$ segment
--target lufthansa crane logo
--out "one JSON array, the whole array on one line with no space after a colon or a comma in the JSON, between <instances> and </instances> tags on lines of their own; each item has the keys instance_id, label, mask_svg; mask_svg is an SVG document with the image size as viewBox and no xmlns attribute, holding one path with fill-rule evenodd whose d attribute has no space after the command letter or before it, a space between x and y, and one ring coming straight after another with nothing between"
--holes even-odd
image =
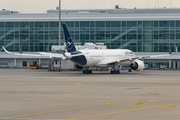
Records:
<instances>
[{"instance_id":1,"label":"lufthansa crane logo","mask_svg":"<svg viewBox=\"0 0 180 120\"><path fill-rule=\"evenodd\" d=\"M67 40L67 47L70 51L71 50L73 46L71 37L70 36Z\"/></svg>"}]
</instances>

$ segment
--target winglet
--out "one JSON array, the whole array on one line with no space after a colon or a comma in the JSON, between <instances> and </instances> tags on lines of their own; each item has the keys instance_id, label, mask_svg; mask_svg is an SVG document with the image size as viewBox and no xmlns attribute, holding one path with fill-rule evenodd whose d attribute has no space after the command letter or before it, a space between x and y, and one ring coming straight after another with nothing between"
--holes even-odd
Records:
<instances>
[{"instance_id":1,"label":"winglet","mask_svg":"<svg viewBox=\"0 0 180 120\"><path fill-rule=\"evenodd\" d=\"M9 52L8 52L2 45L2 47L6 53L13 54Z\"/></svg>"},{"instance_id":2,"label":"winglet","mask_svg":"<svg viewBox=\"0 0 180 120\"><path fill-rule=\"evenodd\" d=\"M177 54L178 50L176 45L176 52L170 55L174 55Z\"/></svg>"}]
</instances>

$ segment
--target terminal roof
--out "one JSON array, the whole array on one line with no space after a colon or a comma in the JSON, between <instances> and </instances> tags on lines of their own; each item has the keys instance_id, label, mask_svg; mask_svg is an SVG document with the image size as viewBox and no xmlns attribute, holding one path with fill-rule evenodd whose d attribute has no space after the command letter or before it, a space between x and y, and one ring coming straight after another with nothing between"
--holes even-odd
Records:
<instances>
[{"instance_id":1,"label":"terminal roof","mask_svg":"<svg viewBox=\"0 0 180 120\"><path fill-rule=\"evenodd\" d=\"M159 9L160 8L156 9L104 9L84 10L62 10L62 14L61 17L62 21L145 21L168 20L180 20L180 9L174 8L165 8ZM4 22L9 21L15 22L28 21L26 22L33 21L58 21L59 17L58 16L58 10L48 10L47 13L43 13L39 14L40 13L34 14L25 14L19 13L13 14L13 12L6 14L0 14L0 22ZM5 12L3 11L3 13L7 13ZM0 13L2 12L1 10Z\"/></svg>"}]
</instances>

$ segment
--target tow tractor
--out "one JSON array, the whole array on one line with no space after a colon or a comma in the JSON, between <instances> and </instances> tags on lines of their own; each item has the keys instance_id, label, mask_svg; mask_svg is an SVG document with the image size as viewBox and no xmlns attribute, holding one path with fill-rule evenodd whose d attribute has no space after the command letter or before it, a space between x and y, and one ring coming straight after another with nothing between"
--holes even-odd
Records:
<instances>
[{"instance_id":1,"label":"tow tractor","mask_svg":"<svg viewBox=\"0 0 180 120\"><path fill-rule=\"evenodd\" d=\"M38 61L31 61L33 62L29 62L30 69L40 69L41 67L41 65L36 62Z\"/></svg>"}]
</instances>

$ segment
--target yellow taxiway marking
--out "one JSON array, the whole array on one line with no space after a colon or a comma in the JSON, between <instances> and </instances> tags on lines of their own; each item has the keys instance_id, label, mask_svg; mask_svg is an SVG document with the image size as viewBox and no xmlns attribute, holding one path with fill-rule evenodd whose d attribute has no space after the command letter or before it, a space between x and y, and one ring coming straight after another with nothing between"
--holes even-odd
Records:
<instances>
[{"instance_id":1,"label":"yellow taxiway marking","mask_svg":"<svg viewBox=\"0 0 180 120\"><path fill-rule=\"evenodd\" d=\"M136 105L134 106L130 106L133 107L147 107L149 105Z\"/></svg>"},{"instance_id":2,"label":"yellow taxiway marking","mask_svg":"<svg viewBox=\"0 0 180 120\"><path fill-rule=\"evenodd\" d=\"M75 118L69 119L67 120L75 120L80 119L89 118L101 116L107 115L120 113L132 111L144 109L150 108L161 107L165 105L158 105L156 106L147 106L139 108L133 109L125 110L114 112L106 113L94 115L82 117Z\"/></svg>"},{"instance_id":3,"label":"yellow taxiway marking","mask_svg":"<svg viewBox=\"0 0 180 120\"><path fill-rule=\"evenodd\" d=\"M129 105L136 105L147 104L145 103L133 103L131 104Z\"/></svg>"},{"instance_id":4,"label":"yellow taxiway marking","mask_svg":"<svg viewBox=\"0 0 180 120\"><path fill-rule=\"evenodd\" d=\"M3 97L1 98L0 96L0 99L7 99L12 100L10 99L14 100L13 99L26 100L34 100L38 98L13 98Z\"/></svg>"},{"instance_id":5,"label":"yellow taxiway marking","mask_svg":"<svg viewBox=\"0 0 180 120\"><path fill-rule=\"evenodd\" d=\"M106 104L110 103L123 104L137 105L147 104L145 103L141 103L144 102L152 102L161 101L159 100L144 100L140 101L133 101L138 103L126 102L109 102Z\"/></svg>"},{"instance_id":6,"label":"yellow taxiway marking","mask_svg":"<svg viewBox=\"0 0 180 120\"><path fill-rule=\"evenodd\" d=\"M76 85L84 85L86 84L82 84L76 83L78 84L73 84Z\"/></svg>"},{"instance_id":7,"label":"yellow taxiway marking","mask_svg":"<svg viewBox=\"0 0 180 120\"><path fill-rule=\"evenodd\" d=\"M135 109L125 110L121 111L113 112L108 113L100 114L89 116L82 117L69 119L67 120L75 120L80 119L89 118L101 116L107 115L120 113L125 112L137 110L144 109L146 108L137 108Z\"/></svg>"},{"instance_id":8,"label":"yellow taxiway marking","mask_svg":"<svg viewBox=\"0 0 180 120\"><path fill-rule=\"evenodd\" d=\"M180 106L163 106L163 108L169 108L178 107Z\"/></svg>"},{"instance_id":9,"label":"yellow taxiway marking","mask_svg":"<svg viewBox=\"0 0 180 120\"><path fill-rule=\"evenodd\" d=\"M141 107L139 108L133 109L120 111L108 113L101 114L89 116L75 118L69 119L67 120L75 120L79 119L90 118L100 116L106 115L119 113L131 111L143 109L148 108L157 107L161 107L162 105L155 106L141 105L143 104L147 104L145 103L131 103L134 105L139 105L137 106L133 106L136 107ZM116 102L109 102L105 103L100 103L104 105L119 104L128 104L131 102L124 102L120 103ZM159 101L161 100L145 100L149 102ZM135 101L138 102L142 102L140 101Z\"/></svg>"},{"instance_id":10,"label":"yellow taxiway marking","mask_svg":"<svg viewBox=\"0 0 180 120\"><path fill-rule=\"evenodd\" d=\"M106 103L100 103L103 104L119 104L116 102L108 102Z\"/></svg>"},{"instance_id":11,"label":"yellow taxiway marking","mask_svg":"<svg viewBox=\"0 0 180 120\"><path fill-rule=\"evenodd\" d=\"M161 101L159 100L147 100L151 102L152 101Z\"/></svg>"},{"instance_id":12,"label":"yellow taxiway marking","mask_svg":"<svg viewBox=\"0 0 180 120\"><path fill-rule=\"evenodd\" d=\"M61 102L68 101L75 101L80 100L78 101L82 100L85 100L98 99L111 98L109 96L107 97L102 97L90 98L86 98L78 99L74 99L60 100L48 101L36 102L37 103L47 103L54 102L58 102L63 101Z\"/></svg>"},{"instance_id":13,"label":"yellow taxiway marking","mask_svg":"<svg viewBox=\"0 0 180 120\"><path fill-rule=\"evenodd\" d=\"M133 106L130 107L147 107L149 105L143 105L147 103L131 103L133 104L129 104Z\"/></svg>"},{"instance_id":14,"label":"yellow taxiway marking","mask_svg":"<svg viewBox=\"0 0 180 120\"><path fill-rule=\"evenodd\" d=\"M7 85L5 86L10 85L85 85L87 84L77 83L66 83L52 84L26 84L22 83L24 84L0 84L1 85Z\"/></svg>"},{"instance_id":15,"label":"yellow taxiway marking","mask_svg":"<svg viewBox=\"0 0 180 120\"><path fill-rule=\"evenodd\" d=\"M0 118L1 119L6 119L19 117L26 116L28 116L40 114L44 114L58 112L65 111L77 109L87 108L92 107L103 106L106 104L102 105L104 104L101 104L97 105L93 105L78 107L71 108L56 110L51 111L41 112L34 113L19 115L14 116L4 117Z\"/></svg>"},{"instance_id":16,"label":"yellow taxiway marking","mask_svg":"<svg viewBox=\"0 0 180 120\"><path fill-rule=\"evenodd\" d=\"M1 117L0 119L4 119L15 118L25 116L29 116L41 114L45 114L50 113L59 112L71 110L80 109L84 108L95 107L107 105L111 105L109 104L99 104L97 105L92 105L79 107L71 108L57 110L49 111L41 112L26 114L13 116L5 117ZM136 110L148 108L150 108L150 106L147 107L139 108L127 110L115 112L108 113L96 115L93 115L93 117L105 115L118 113L123 112L131 111ZM68 120L73 120L85 118L89 118L87 117L82 117L80 118L76 118L70 119ZM119 104L128 104L131 102L126 102L118 103L114 102L114 103ZM161 104L160 106L162 106Z\"/></svg>"},{"instance_id":17,"label":"yellow taxiway marking","mask_svg":"<svg viewBox=\"0 0 180 120\"><path fill-rule=\"evenodd\" d=\"M153 92L150 93L160 93L165 92L176 91L180 89L175 89L177 90L165 90Z\"/></svg>"}]
</instances>

